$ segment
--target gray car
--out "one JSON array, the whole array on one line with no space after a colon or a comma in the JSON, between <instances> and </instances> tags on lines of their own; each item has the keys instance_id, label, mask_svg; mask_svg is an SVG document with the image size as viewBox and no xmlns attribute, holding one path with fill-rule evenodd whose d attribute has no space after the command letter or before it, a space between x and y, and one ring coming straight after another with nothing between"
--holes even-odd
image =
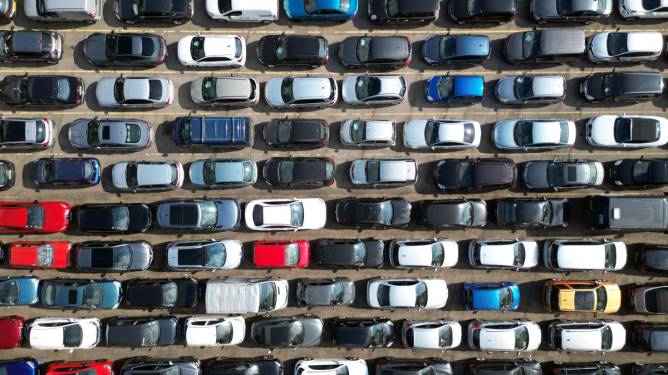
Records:
<instances>
[{"instance_id":1,"label":"gray car","mask_svg":"<svg viewBox=\"0 0 668 375\"><path fill-rule=\"evenodd\" d=\"M105 335L107 347L149 347L173 345L178 337L178 321L174 316L166 315L161 316L141 317L131 317L117 316L107 321Z\"/></svg>"},{"instance_id":2,"label":"gray car","mask_svg":"<svg viewBox=\"0 0 668 375\"><path fill-rule=\"evenodd\" d=\"M96 84L95 93L97 102L101 107L108 108L135 108L152 109L162 108L172 103L174 99L174 86L171 80L158 77L102 77Z\"/></svg>"},{"instance_id":3,"label":"gray car","mask_svg":"<svg viewBox=\"0 0 668 375\"><path fill-rule=\"evenodd\" d=\"M136 119L125 119L119 118L115 119L81 118L75 120L69 125L68 134L68 140L71 146L78 150L84 150L91 151L96 150L119 151L133 151L147 148L151 143L151 125L145 121Z\"/></svg>"},{"instance_id":4,"label":"gray car","mask_svg":"<svg viewBox=\"0 0 668 375\"><path fill-rule=\"evenodd\" d=\"M548 104L561 102L565 98L566 81L563 76L553 75L520 75L506 77L497 81L495 89L495 94L498 101L504 104L518 105L535 104Z\"/></svg>"},{"instance_id":5,"label":"gray car","mask_svg":"<svg viewBox=\"0 0 668 375\"><path fill-rule=\"evenodd\" d=\"M555 191L586 187L593 187L602 185L604 178L604 169L602 163L591 160L537 160L525 162L522 174L522 180L526 188L532 190L551 190Z\"/></svg>"},{"instance_id":6,"label":"gray car","mask_svg":"<svg viewBox=\"0 0 668 375\"><path fill-rule=\"evenodd\" d=\"M355 286L353 281L349 278L339 277L340 278L318 279L298 279L296 292L297 302L298 306L325 306L340 305L345 306L350 305L354 302L355 296Z\"/></svg>"},{"instance_id":7,"label":"gray car","mask_svg":"<svg viewBox=\"0 0 668 375\"><path fill-rule=\"evenodd\" d=\"M129 242L119 241L112 242L92 241L81 243L76 246L75 266L77 271L90 272L115 272L138 271L145 270L151 265L153 258L153 253L151 245L147 242L143 241L133 241Z\"/></svg>"},{"instance_id":8,"label":"gray car","mask_svg":"<svg viewBox=\"0 0 668 375\"><path fill-rule=\"evenodd\" d=\"M668 284L656 284L638 285L631 288L631 302L635 312L642 314L668 314Z\"/></svg>"},{"instance_id":9,"label":"gray car","mask_svg":"<svg viewBox=\"0 0 668 375\"><path fill-rule=\"evenodd\" d=\"M289 317L263 317L253 322L251 326L251 337L255 345L266 347L311 347L320 345L323 337L324 329L324 325L323 320L310 314L306 314Z\"/></svg>"},{"instance_id":10,"label":"gray car","mask_svg":"<svg viewBox=\"0 0 668 375\"><path fill-rule=\"evenodd\" d=\"M241 217L241 210L239 201L235 199L190 199L186 200L177 200L162 202L158 204L155 210L157 218L156 225L159 229L175 231L189 231L214 232L228 230L235 230L239 228Z\"/></svg>"},{"instance_id":11,"label":"gray car","mask_svg":"<svg viewBox=\"0 0 668 375\"><path fill-rule=\"evenodd\" d=\"M258 174L256 163L249 159L201 159L190 164L189 171L189 177L191 184L198 188L226 188L241 187L251 185L256 182Z\"/></svg>"},{"instance_id":12,"label":"gray car","mask_svg":"<svg viewBox=\"0 0 668 375\"><path fill-rule=\"evenodd\" d=\"M145 357L140 357L125 361L121 366L121 373L124 375L169 375L173 374L186 375L201 375L200 362L191 357L184 357L172 359L153 358Z\"/></svg>"},{"instance_id":13,"label":"gray car","mask_svg":"<svg viewBox=\"0 0 668 375\"><path fill-rule=\"evenodd\" d=\"M260 87L256 79L247 77L213 77L212 76L199 78L191 82L191 98L193 102L200 105L213 107L220 106L249 107L258 103L260 95Z\"/></svg>"},{"instance_id":14,"label":"gray car","mask_svg":"<svg viewBox=\"0 0 668 375\"><path fill-rule=\"evenodd\" d=\"M530 7L533 19L539 23L544 23L552 21L560 22L569 21L575 21L587 23L591 23L601 18L607 18L611 14L614 0L532 0Z\"/></svg>"},{"instance_id":15,"label":"gray car","mask_svg":"<svg viewBox=\"0 0 668 375\"><path fill-rule=\"evenodd\" d=\"M349 176L352 184L357 186L378 187L388 187L414 184L417 179L417 165L415 159L360 159L352 161L350 165Z\"/></svg>"},{"instance_id":16,"label":"gray car","mask_svg":"<svg viewBox=\"0 0 668 375\"><path fill-rule=\"evenodd\" d=\"M145 191L157 191L172 190L182 186L184 177L184 172L181 163L177 161L125 161L114 164L111 171L112 182L113 188L123 191L130 191L134 192Z\"/></svg>"}]
</instances>

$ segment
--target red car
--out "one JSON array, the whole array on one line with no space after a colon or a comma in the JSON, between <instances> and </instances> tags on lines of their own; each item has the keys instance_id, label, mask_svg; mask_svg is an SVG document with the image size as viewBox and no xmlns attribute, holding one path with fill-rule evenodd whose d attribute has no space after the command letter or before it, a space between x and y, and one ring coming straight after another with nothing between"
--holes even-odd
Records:
<instances>
[{"instance_id":1,"label":"red car","mask_svg":"<svg viewBox=\"0 0 668 375\"><path fill-rule=\"evenodd\" d=\"M65 231L68 227L71 216L71 205L66 202L50 201L48 202L0 202L0 233L56 233Z\"/></svg>"},{"instance_id":2,"label":"red car","mask_svg":"<svg viewBox=\"0 0 668 375\"><path fill-rule=\"evenodd\" d=\"M253 258L255 267L264 268L303 268L308 267L310 255L310 250L309 242L304 240L298 240L294 241L255 241L253 247Z\"/></svg>"},{"instance_id":3,"label":"red car","mask_svg":"<svg viewBox=\"0 0 668 375\"><path fill-rule=\"evenodd\" d=\"M25 321L22 317L14 316L0 317L0 332L3 332L0 336L0 349L12 349L20 346L24 340L22 335Z\"/></svg>"},{"instance_id":4,"label":"red car","mask_svg":"<svg viewBox=\"0 0 668 375\"><path fill-rule=\"evenodd\" d=\"M5 245L3 251L3 257L10 268L21 268L56 269L64 269L70 267L70 251L72 247L71 243L67 241L15 241Z\"/></svg>"},{"instance_id":5,"label":"red car","mask_svg":"<svg viewBox=\"0 0 668 375\"><path fill-rule=\"evenodd\" d=\"M97 361L89 361L67 362L51 363L46 369L46 375L113 375L113 362L108 360L99 360Z\"/></svg>"}]
</instances>

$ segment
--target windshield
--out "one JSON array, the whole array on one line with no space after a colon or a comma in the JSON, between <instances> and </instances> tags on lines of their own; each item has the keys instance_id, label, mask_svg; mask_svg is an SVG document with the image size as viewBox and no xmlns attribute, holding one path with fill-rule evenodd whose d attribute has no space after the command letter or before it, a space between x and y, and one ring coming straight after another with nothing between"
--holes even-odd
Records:
<instances>
[{"instance_id":1,"label":"windshield","mask_svg":"<svg viewBox=\"0 0 668 375\"><path fill-rule=\"evenodd\" d=\"M513 254L514 256L513 265L517 266L521 266L524 264L526 255L524 246L523 244L518 242L513 247Z\"/></svg>"},{"instance_id":2,"label":"windshield","mask_svg":"<svg viewBox=\"0 0 668 375\"><path fill-rule=\"evenodd\" d=\"M217 221L217 211L216 204L212 201L201 201L200 208L200 212L201 226L205 228L211 228L215 226Z\"/></svg>"},{"instance_id":3,"label":"windshield","mask_svg":"<svg viewBox=\"0 0 668 375\"><path fill-rule=\"evenodd\" d=\"M608 34L607 43L608 55L614 56L622 54L628 52L628 43L627 45L628 34L623 32L620 33L614 32Z\"/></svg>"},{"instance_id":4,"label":"windshield","mask_svg":"<svg viewBox=\"0 0 668 375\"><path fill-rule=\"evenodd\" d=\"M111 213L112 227L117 230L123 231L129 229L130 220L129 211L128 207L124 206L116 206L111 208Z\"/></svg>"},{"instance_id":5,"label":"windshield","mask_svg":"<svg viewBox=\"0 0 668 375\"><path fill-rule=\"evenodd\" d=\"M449 326L445 325L444 325L439 328L439 347L443 348L450 347L452 344L452 330Z\"/></svg>"},{"instance_id":6,"label":"windshield","mask_svg":"<svg viewBox=\"0 0 668 375\"><path fill-rule=\"evenodd\" d=\"M217 325L216 326L216 344L227 344L231 342L232 338L233 331L232 324L228 321L224 321Z\"/></svg>"},{"instance_id":7,"label":"windshield","mask_svg":"<svg viewBox=\"0 0 668 375\"><path fill-rule=\"evenodd\" d=\"M260 300L259 307L260 311L268 311L274 309L276 303L277 293L276 285L272 282L262 282L260 285Z\"/></svg>"},{"instance_id":8,"label":"windshield","mask_svg":"<svg viewBox=\"0 0 668 375\"><path fill-rule=\"evenodd\" d=\"M359 142L363 141L366 137L366 127L364 122L360 120L354 120L350 128L351 135L351 139L355 142Z\"/></svg>"},{"instance_id":9,"label":"windshield","mask_svg":"<svg viewBox=\"0 0 668 375\"><path fill-rule=\"evenodd\" d=\"M292 243L285 246L284 261L286 266L294 266L298 265L300 252L299 251L299 245L296 243Z\"/></svg>"},{"instance_id":10,"label":"windshield","mask_svg":"<svg viewBox=\"0 0 668 375\"><path fill-rule=\"evenodd\" d=\"M124 79L122 78L118 78L115 80L114 87L114 98L117 103L121 103L125 102L124 93Z\"/></svg>"},{"instance_id":11,"label":"windshield","mask_svg":"<svg viewBox=\"0 0 668 375\"><path fill-rule=\"evenodd\" d=\"M42 207L38 205L32 205L27 208L27 224L28 228L33 229L42 229L44 222L44 211Z\"/></svg>"},{"instance_id":12,"label":"windshield","mask_svg":"<svg viewBox=\"0 0 668 375\"><path fill-rule=\"evenodd\" d=\"M98 146L99 144L99 134L98 132L99 128L99 124L95 121L90 121L87 125L87 143L91 146Z\"/></svg>"},{"instance_id":13,"label":"windshield","mask_svg":"<svg viewBox=\"0 0 668 375\"><path fill-rule=\"evenodd\" d=\"M142 342L142 346L154 346L158 343L160 334L160 330L159 323L155 321L151 321L144 324L143 329Z\"/></svg>"},{"instance_id":14,"label":"windshield","mask_svg":"<svg viewBox=\"0 0 668 375\"><path fill-rule=\"evenodd\" d=\"M518 121L515 125L513 134L515 142L518 146L528 146L533 144L533 133L532 129L533 127L533 122L529 121Z\"/></svg>"},{"instance_id":15,"label":"windshield","mask_svg":"<svg viewBox=\"0 0 668 375\"><path fill-rule=\"evenodd\" d=\"M138 167L137 163L128 163L126 167L126 181L129 188L135 187L138 186L138 175L137 173Z\"/></svg>"},{"instance_id":16,"label":"windshield","mask_svg":"<svg viewBox=\"0 0 668 375\"><path fill-rule=\"evenodd\" d=\"M533 88L533 78L525 76L519 76L515 79L514 90L514 94L517 99L525 99L530 98L534 96L532 88Z\"/></svg>"},{"instance_id":17,"label":"windshield","mask_svg":"<svg viewBox=\"0 0 668 375\"><path fill-rule=\"evenodd\" d=\"M357 264L364 264L366 257L366 248L363 243L359 242L354 245L353 261Z\"/></svg>"},{"instance_id":18,"label":"windshield","mask_svg":"<svg viewBox=\"0 0 668 375\"><path fill-rule=\"evenodd\" d=\"M643 8L648 11L657 12L664 12L668 11L668 7L666 6L662 6L662 0L642 0L642 8Z\"/></svg>"},{"instance_id":19,"label":"windshield","mask_svg":"<svg viewBox=\"0 0 668 375\"><path fill-rule=\"evenodd\" d=\"M632 122L630 118L617 118L615 120L613 130L615 141L620 142L630 142L632 139L631 134L632 126Z\"/></svg>"},{"instance_id":20,"label":"windshield","mask_svg":"<svg viewBox=\"0 0 668 375\"><path fill-rule=\"evenodd\" d=\"M400 14L399 3L400 0L387 0L386 4L386 8L387 14L391 17L395 17L399 15Z\"/></svg>"},{"instance_id":21,"label":"windshield","mask_svg":"<svg viewBox=\"0 0 668 375\"><path fill-rule=\"evenodd\" d=\"M534 31L523 32L523 38L522 42L523 54L524 57L530 57L539 55L540 52L539 33L540 32Z\"/></svg>"},{"instance_id":22,"label":"windshield","mask_svg":"<svg viewBox=\"0 0 668 375\"><path fill-rule=\"evenodd\" d=\"M612 331L610 327L606 325L601 330L601 344L602 350L609 350L612 346L612 342L613 338L612 335Z\"/></svg>"},{"instance_id":23,"label":"windshield","mask_svg":"<svg viewBox=\"0 0 668 375\"><path fill-rule=\"evenodd\" d=\"M0 301L4 304L14 304L18 301L19 295L19 291L18 284L13 280L7 280L9 281L0 282Z\"/></svg>"},{"instance_id":24,"label":"windshield","mask_svg":"<svg viewBox=\"0 0 668 375\"><path fill-rule=\"evenodd\" d=\"M605 259L605 268L610 269L614 269L616 264L616 249L615 244L611 243L606 243L605 245L604 243Z\"/></svg>"},{"instance_id":25,"label":"windshield","mask_svg":"<svg viewBox=\"0 0 668 375\"><path fill-rule=\"evenodd\" d=\"M191 132L190 134L191 126L191 119L192 118L188 117L184 119L183 119L180 124L180 130L179 134L181 137L184 143L186 143L186 144L191 142Z\"/></svg>"},{"instance_id":26,"label":"windshield","mask_svg":"<svg viewBox=\"0 0 668 375\"><path fill-rule=\"evenodd\" d=\"M390 290L390 286L386 285L379 285L377 291L377 299L380 306L390 306L390 296L389 294Z\"/></svg>"},{"instance_id":27,"label":"windshield","mask_svg":"<svg viewBox=\"0 0 668 375\"><path fill-rule=\"evenodd\" d=\"M206 266L211 267L222 267L225 265L226 255L225 247L222 243L219 242L206 246Z\"/></svg>"},{"instance_id":28,"label":"windshield","mask_svg":"<svg viewBox=\"0 0 668 375\"><path fill-rule=\"evenodd\" d=\"M371 47L371 38L367 37L361 37L357 44L357 57L360 62L365 62L369 60Z\"/></svg>"},{"instance_id":29,"label":"windshield","mask_svg":"<svg viewBox=\"0 0 668 375\"><path fill-rule=\"evenodd\" d=\"M442 98L446 98L450 97L455 94L454 93L454 85L455 81L453 77L442 77L439 82L438 84L438 88L439 96Z\"/></svg>"},{"instance_id":30,"label":"windshield","mask_svg":"<svg viewBox=\"0 0 668 375\"><path fill-rule=\"evenodd\" d=\"M304 333L305 331L302 323L298 321L294 321L289 325L289 329L288 338L289 340L287 344L290 346L294 346L301 345L304 340Z\"/></svg>"},{"instance_id":31,"label":"windshield","mask_svg":"<svg viewBox=\"0 0 668 375\"><path fill-rule=\"evenodd\" d=\"M473 163L465 160L459 163L457 167L457 179L459 183L462 187L474 187L474 182Z\"/></svg>"},{"instance_id":32,"label":"windshield","mask_svg":"<svg viewBox=\"0 0 668 375\"><path fill-rule=\"evenodd\" d=\"M443 246L441 242L436 242L438 243L434 243L431 247L432 253L432 260L431 265L434 266L439 266L443 265L444 257L444 250Z\"/></svg>"},{"instance_id":33,"label":"windshield","mask_svg":"<svg viewBox=\"0 0 668 375\"><path fill-rule=\"evenodd\" d=\"M82 305L88 307L95 307L101 304L103 299L103 293L102 288L97 285L91 284L92 285L87 285L83 287L83 298Z\"/></svg>"},{"instance_id":34,"label":"windshield","mask_svg":"<svg viewBox=\"0 0 668 375\"><path fill-rule=\"evenodd\" d=\"M368 183L372 183L380 181L380 162L376 161L368 161L366 164L366 179Z\"/></svg>"},{"instance_id":35,"label":"windshield","mask_svg":"<svg viewBox=\"0 0 668 375\"><path fill-rule=\"evenodd\" d=\"M500 307L504 309L509 308L513 302L513 298L511 290L509 287L505 287L501 289L500 290Z\"/></svg>"},{"instance_id":36,"label":"windshield","mask_svg":"<svg viewBox=\"0 0 668 375\"><path fill-rule=\"evenodd\" d=\"M275 55L278 60L284 60L288 57L288 53L287 38L280 36L282 37L278 37L275 41Z\"/></svg>"},{"instance_id":37,"label":"windshield","mask_svg":"<svg viewBox=\"0 0 668 375\"><path fill-rule=\"evenodd\" d=\"M423 282L420 282L415 285L416 301L416 307L423 307L427 305L428 301L428 295L427 284Z\"/></svg>"},{"instance_id":38,"label":"windshield","mask_svg":"<svg viewBox=\"0 0 668 375\"><path fill-rule=\"evenodd\" d=\"M83 334L82 329L79 324L71 324L63 327L63 346L68 348L72 348L79 347L82 342L82 336Z\"/></svg>"},{"instance_id":39,"label":"windshield","mask_svg":"<svg viewBox=\"0 0 668 375\"><path fill-rule=\"evenodd\" d=\"M212 100L217 98L216 85L216 78L214 77L205 77L202 82L202 96L204 100Z\"/></svg>"},{"instance_id":40,"label":"windshield","mask_svg":"<svg viewBox=\"0 0 668 375\"><path fill-rule=\"evenodd\" d=\"M43 161L42 166L42 175L44 182L48 183L53 181L54 177L54 160L52 159L47 159Z\"/></svg>"},{"instance_id":41,"label":"windshield","mask_svg":"<svg viewBox=\"0 0 668 375\"><path fill-rule=\"evenodd\" d=\"M529 342L529 333L527 328L523 326L520 326L514 330L515 336L515 349L522 350L526 350L528 346Z\"/></svg>"},{"instance_id":42,"label":"windshield","mask_svg":"<svg viewBox=\"0 0 668 375\"><path fill-rule=\"evenodd\" d=\"M293 78L284 78L282 82L281 83L281 96L284 103L290 103L294 101L293 88L292 90L293 82Z\"/></svg>"},{"instance_id":43,"label":"windshield","mask_svg":"<svg viewBox=\"0 0 668 375\"><path fill-rule=\"evenodd\" d=\"M163 305L167 307L174 306L177 300L177 286L175 282L169 282L162 285Z\"/></svg>"},{"instance_id":44,"label":"windshield","mask_svg":"<svg viewBox=\"0 0 668 375\"><path fill-rule=\"evenodd\" d=\"M381 209L382 217L382 222L387 224L391 224L393 216L393 207L391 201L387 201L382 203Z\"/></svg>"},{"instance_id":45,"label":"windshield","mask_svg":"<svg viewBox=\"0 0 668 375\"><path fill-rule=\"evenodd\" d=\"M53 245L49 244L42 244L37 249L37 266L42 267L48 267L52 265L54 257L54 250Z\"/></svg>"},{"instance_id":46,"label":"windshield","mask_svg":"<svg viewBox=\"0 0 668 375\"><path fill-rule=\"evenodd\" d=\"M385 339L384 325L379 323L378 323L371 326L370 329L371 332L370 343L373 346L382 346L385 342L384 337Z\"/></svg>"},{"instance_id":47,"label":"windshield","mask_svg":"<svg viewBox=\"0 0 668 375\"><path fill-rule=\"evenodd\" d=\"M381 85L381 81L378 77L374 77L366 75L364 75L357 78L356 85L356 94L358 99L362 99L370 97L376 95L380 93Z\"/></svg>"},{"instance_id":48,"label":"windshield","mask_svg":"<svg viewBox=\"0 0 668 375\"><path fill-rule=\"evenodd\" d=\"M598 311L604 311L607 303L607 295L606 291L604 287L600 287L596 289L596 310Z\"/></svg>"},{"instance_id":49,"label":"windshield","mask_svg":"<svg viewBox=\"0 0 668 375\"><path fill-rule=\"evenodd\" d=\"M304 219L304 211L303 204L300 202L293 202L290 204L291 220L291 225L295 227L299 227L302 226Z\"/></svg>"},{"instance_id":50,"label":"windshield","mask_svg":"<svg viewBox=\"0 0 668 375\"><path fill-rule=\"evenodd\" d=\"M193 60L198 61L204 58L205 57L204 44L205 39L206 38L197 36L192 39L190 49L191 55L193 59Z\"/></svg>"},{"instance_id":51,"label":"windshield","mask_svg":"<svg viewBox=\"0 0 668 375\"><path fill-rule=\"evenodd\" d=\"M332 284L331 291L331 302L335 304L339 304L343 302L345 289L342 282L335 282Z\"/></svg>"}]
</instances>

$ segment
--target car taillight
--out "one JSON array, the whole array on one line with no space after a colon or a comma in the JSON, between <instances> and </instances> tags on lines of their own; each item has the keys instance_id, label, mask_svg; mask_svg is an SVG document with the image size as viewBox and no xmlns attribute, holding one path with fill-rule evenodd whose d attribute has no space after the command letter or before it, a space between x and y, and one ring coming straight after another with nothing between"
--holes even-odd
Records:
<instances>
[{"instance_id":1,"label":"car taillight","mask_svg":"<svg viewBox=\"0 0 668 375\"><path fill-rule=\"evenodd\" d=\"M91 18L95 18L95 13L91 12L88 12L87 15Z\"/></svg>"},{"instance_id":2,"label":"car taillight","mask_svg":"<svg viewBox=\"0 0 668 375\"><path fill-rule=\"evenodd\" d=\"M474 329L476 329L480 328L480 323L474 322L476 323L472 323L471 327Z\"/></svg>"},{"instance_id":3,"label":"car taillight","mask_svg":"<svg viewBox=\"0 0 668 375\"><path fill-rule=\"evenodd\" d=\"M474 362L470 362L468 365L469 368L474 368L476 367L476 363Z\"/></svg>"}]
</instances>

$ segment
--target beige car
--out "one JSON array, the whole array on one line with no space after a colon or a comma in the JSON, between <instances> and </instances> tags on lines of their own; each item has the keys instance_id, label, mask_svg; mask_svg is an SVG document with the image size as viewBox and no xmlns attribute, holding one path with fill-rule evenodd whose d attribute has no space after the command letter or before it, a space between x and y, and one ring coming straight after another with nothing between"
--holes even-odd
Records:
<instances>
[{"instance_id":1,"label":"beige car","mask_svg":"<svg viewBox=\"0 0 668 375\"><path fill-rule=\"evenodd\" d=\"M260 87L256 79L247 77L213 77L209 76L196 79L191 84L191 98L193 102L200 105L213 107L218 106L224 106L247 107L252 106L258 103L260 95Z\"/></svg>"}]
</instances>

